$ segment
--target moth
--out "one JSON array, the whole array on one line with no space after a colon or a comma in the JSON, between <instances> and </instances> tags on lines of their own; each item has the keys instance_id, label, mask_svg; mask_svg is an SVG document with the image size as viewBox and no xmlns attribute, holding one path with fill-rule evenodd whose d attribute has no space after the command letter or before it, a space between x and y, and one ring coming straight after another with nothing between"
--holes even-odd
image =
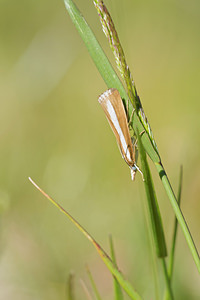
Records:
<instances>
[{"instance_id":1,"label":"moth","mask_svg":"<svg viewBox=\"0 0 200 300\"><path fill-rule=\"evenodd\" d=\"M106 115L108 121L115 136L122 156L125 161L128 165L131 171L131 177L134 181L137 169L142 175L142 173L136 163L136 148L132 141L130 134L127 117L120 93L117 89L112 88L109 89L99 96L98 100L102 107Z\"/></svg>"}]
</instances>

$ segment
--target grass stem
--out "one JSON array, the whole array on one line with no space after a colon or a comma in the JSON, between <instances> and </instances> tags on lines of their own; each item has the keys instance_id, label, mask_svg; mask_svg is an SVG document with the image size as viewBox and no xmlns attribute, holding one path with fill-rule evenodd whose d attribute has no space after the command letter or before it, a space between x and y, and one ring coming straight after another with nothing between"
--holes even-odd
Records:
<instances>
[{"instance_id":1,"label":"grass stem","mask_svg":"<svg viewBox=\"0 0 200 300\"><path fill-rule=\"evenodd\" d=\"M196 265L199 272L200 274L200 258L196 247L186 222L182 212L176 199L176 197L170 184L169 180L165 171L161 163L159 164L155 163L156 167L165 189L172 206L178 221L182 229L184 235L189 247L194 260Z\"/></svg>"}]
</instances>

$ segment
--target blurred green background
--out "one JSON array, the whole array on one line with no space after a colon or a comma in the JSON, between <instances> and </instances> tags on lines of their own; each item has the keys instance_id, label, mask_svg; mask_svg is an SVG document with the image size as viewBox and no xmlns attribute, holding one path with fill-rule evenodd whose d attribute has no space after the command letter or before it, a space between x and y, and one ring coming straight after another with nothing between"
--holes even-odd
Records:
<instances>
[{"instance_id":1,"label":"blurred green background","mask_svg":"<svg viewBox=\"0 0 200 300\"><path fill-rule=\"evenodd\" d=\"M129 169L121 158L116 142L97 99L99 94L105 91L106 87L73 25L65 9L63 1L21 1L11 1L1 0L0 5L0 67L1 104L0 117L1 151L0 208L1 217L0 288L0 299L43 299L66 299L66 283L71 269L75 275L75 290L77 299L86 299L79 279L83 279L90 288L84 265L88 263L96 281L103 299L113 299L112 278L93 247L77 229L30 184L28 176L32 177L39 185L70 212L96 239L108 251L108 234L113 233L117 258L121 270L145 299L154 299L154 289L151 257L144 213L145 196L141 176L137 173L136 182L131 182ZM146 114L150 123L165 167L176 192L177 190L180 164L183 165L184 174L183 181L182 208L198 248L200 251L200 120L199 116L200 108L199 94L200 76L200 40L199 36L200 20L200 4L199 0L137 1L132 0L116 1L107 0L106 3L114 20ZM200 299L199 275L181 231L179 229L173 283L176 299ZM76 3L89 23L113 64L114 60L105 37L102 32L96 11L91 0L77 0ZM170 244L174 217L171 207L152 164L150 163L155 180L156 190L163 218L168 248ZM160 272L160 285L164 286L162 272Z\"/></svg>"}]
</instances>

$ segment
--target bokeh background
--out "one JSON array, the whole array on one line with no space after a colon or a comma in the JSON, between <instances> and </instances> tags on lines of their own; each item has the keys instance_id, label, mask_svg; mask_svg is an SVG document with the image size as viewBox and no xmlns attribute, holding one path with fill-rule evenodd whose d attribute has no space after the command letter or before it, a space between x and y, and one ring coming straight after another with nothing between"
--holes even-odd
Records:
<instances>
[{"instance_id":1,"label":"bokeh background","mask_svg":"<svg viewBox=\"0 0 200 300\"><path fill-rule=\"evenodd\" d=\"M108 235L112 233L114 240L118 262L121 270L145 299L154 299L154 288L151 255L144 212L145 196L141 176L137 174L136 181L132 184L129 170L121 158L116 142L97 99L99 94L105 91L106 87L68 15L62 1L45 0L39 1L12 1L0 0L0 84L1 88L0 131L1 142L0 151L0 211L1 215L0 248L0 299L31 299L67 299L66 284L70 271L75 273L75 292L77 299L86 299L80 279L91 289L85 269L85 263L89 265L103 299L113 299L112 278L93 247L77 229L30 184L28 176L32 178L71 213L96 239L109 252ZM107 0L106 3L114 20L146 114L150 122L165 167L176 192L177 190L180 165L183 165L184 174L183 181L182 208L198 248L200 251L200 129L200 104L199 97L200 75L200 40L199 36L200 20L200 2L196 0L141 1L125 0ZM173 283L176 299L200 299L200 287L199 276L181 230L179 230ZM154 167L150 162L164 224L168 248L170 244L174 215ZM76 3L89 23L113 64L114 61L106 39L102 32L96 11L91 0L77 0ZM160 285L164 288L163 273L159 271Z\"/></svg>"}]
</instances>

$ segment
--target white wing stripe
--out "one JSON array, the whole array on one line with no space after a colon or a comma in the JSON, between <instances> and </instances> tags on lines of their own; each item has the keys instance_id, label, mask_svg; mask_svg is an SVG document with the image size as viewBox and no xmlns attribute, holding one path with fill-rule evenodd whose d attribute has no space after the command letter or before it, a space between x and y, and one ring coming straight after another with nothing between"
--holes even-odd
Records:
<instances>
[{"instance_id":1,"label":"white wing stripe","mask_svg":"<svg viewBox=\"0 0 200 300\"><path fill-rule=\"evenodd\" d=\"M110 118L113 124L119 135L119 136L124 153L124 154L130 162L131 161L131 157L129 149L127 144L123 133L118 120L114 109L110 101L109 100L105 102L107 107L107 110L110 116Z\"/></svg>"}]
</instances>

